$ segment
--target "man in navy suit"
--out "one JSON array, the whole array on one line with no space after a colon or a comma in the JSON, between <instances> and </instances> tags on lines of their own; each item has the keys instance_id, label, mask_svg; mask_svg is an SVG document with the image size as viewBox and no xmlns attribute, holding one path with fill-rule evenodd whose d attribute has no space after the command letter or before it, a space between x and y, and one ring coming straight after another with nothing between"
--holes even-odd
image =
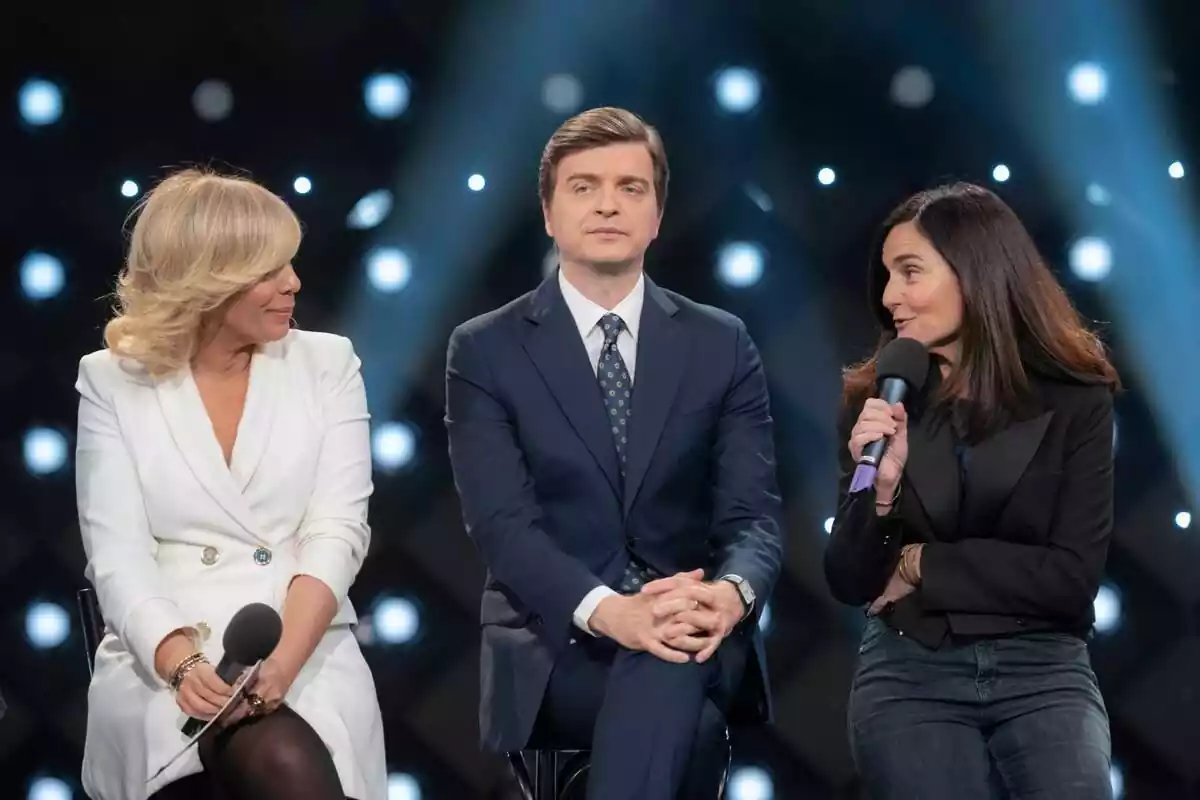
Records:
<instances>
[{"instance_id":1,"label":"man in navy suit","mask_svg":"<svg viewBox=\"0 0 1200 800\"><path fill-rule=\"evenodd\" d=\"M667 192L668 168L658 133L629 111L601 107L569 119L551 138L541 159L539 187L547 232L557 244L560 266L537 290L455 329L448 347L446 420L453 468L467 528L489 569L481 605L482 641L481 727L484 744L501 752L529 747L592 748L587 795L594 800L663 800L716 797L727 758L722 756L727 722L770 718L765 661L756 621L780 569L779 499L766 377L757 351L740 319L661 289L642 273L645 250L657 235Z\"/></svg>"}]
</instances>

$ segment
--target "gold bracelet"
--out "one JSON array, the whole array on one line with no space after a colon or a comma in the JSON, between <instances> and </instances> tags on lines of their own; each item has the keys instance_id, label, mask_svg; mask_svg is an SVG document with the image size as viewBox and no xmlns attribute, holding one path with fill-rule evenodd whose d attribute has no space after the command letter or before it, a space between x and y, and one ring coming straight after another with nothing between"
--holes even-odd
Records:
<instances>
[{"instance_id":1,"label":"gold bracelet","mask_svg":"<svg viewBox=\"0 0 1200 800\"><path fill-rule=\"evenodd\" d=\"M911 585L916 586L920 585L919 561L923 544L917 543L906 545L902 548L898 571L901 578Z\"/></svg>"},{"instance_id":2,"label":"gold bracelet","mask_svg":"<svg viewBox=\"0 0 1200 800\"><path fill-rule=\"evenodd\" d=\"M891 499L887 501L882 501L877 498L875 501L875 505L879 507L888 508L892 507L899 498L902 490L902 483L897 483L896 489Z\"/></svg>"},{"instance_id":3,"label":"gold bracelet","mask_svg":"<svg viewBox=\"0 0 1200 800\"><path fill-rule=\"evenodd\" d=\"M201 651L190 655L185 658L171 671L168 684L172 692L177 691L186 675L200 663L209 663L207 658Z\"/></svg>"}]
</instances>

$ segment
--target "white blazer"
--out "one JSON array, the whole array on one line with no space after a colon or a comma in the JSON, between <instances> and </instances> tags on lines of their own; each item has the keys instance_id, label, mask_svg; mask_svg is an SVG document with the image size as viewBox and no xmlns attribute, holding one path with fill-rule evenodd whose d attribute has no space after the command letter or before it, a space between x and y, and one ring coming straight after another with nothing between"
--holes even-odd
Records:
<instances>
[{"instance_id":1,"label":"white blazer","mask_svg":"<svg viewBox=\"0 0 1200 800\"><path fill-rule=\"evenodd\" d=\"M180 627L210 632L202 648L214 664L222 657L222 635L231 616L246 603L263 602L281 612L288 584L298 573L314 576L330 587L340 606L335 619L288 694L286 702L313 727L330 749L346 795L357 800L383 800L387 795L383 729L373 679L350 628L357 616L346 596L369 547L368 500L373 490L367 408L359 361L348 339L327 334L293 331L282 340L264 346L252 359L248 392L230 465L226 464L190 370L154 381L138 366L100 350L80 361L76 476L78 510L90 582L94 585L108 630L99 647L91 683L82 782L92 800L142 800L165 785L202 768L195 750L150 784L146 781L187 741L179 729L185 718L153 666L155 648L166 635Z\"/></svg>"}]
</instances>

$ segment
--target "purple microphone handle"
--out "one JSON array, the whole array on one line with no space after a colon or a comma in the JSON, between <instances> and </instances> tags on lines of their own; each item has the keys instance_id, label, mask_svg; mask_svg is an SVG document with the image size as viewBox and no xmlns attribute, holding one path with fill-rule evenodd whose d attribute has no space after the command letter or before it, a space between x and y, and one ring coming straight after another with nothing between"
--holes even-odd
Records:
<instances>
[{"instance_id":1,"label":"purple microphone handle","mask_svg":"<svg viewBox=\"0 0 1200 800\"><path fill-rule=\"evenodd\" d=\"M864 463L858 465L853 476L849 491L851 494L866 490L872 486L876 478L877 468L873 465Z\"/></svg>"}]
</instances>

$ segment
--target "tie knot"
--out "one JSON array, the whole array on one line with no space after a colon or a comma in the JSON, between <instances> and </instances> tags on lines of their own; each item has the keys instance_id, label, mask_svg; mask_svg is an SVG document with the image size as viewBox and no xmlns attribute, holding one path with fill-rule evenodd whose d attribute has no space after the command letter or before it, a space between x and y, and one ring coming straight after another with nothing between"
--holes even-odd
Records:
<instances>
[{"instance_id":1,"label":"tie knot","mask_svg":"<svg viewBox=\"0 0 1200 800\"><path fill-rule=\"evenodd\" d=\"M605 341L609 343L616 341L620 332L624 326L624 322L620 316L616 314L610 313L605 315L599 320L605 337Z\"/></svg>"}]
</instances>

